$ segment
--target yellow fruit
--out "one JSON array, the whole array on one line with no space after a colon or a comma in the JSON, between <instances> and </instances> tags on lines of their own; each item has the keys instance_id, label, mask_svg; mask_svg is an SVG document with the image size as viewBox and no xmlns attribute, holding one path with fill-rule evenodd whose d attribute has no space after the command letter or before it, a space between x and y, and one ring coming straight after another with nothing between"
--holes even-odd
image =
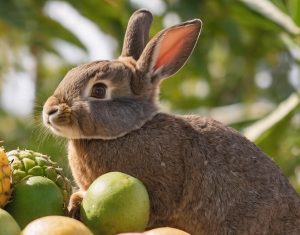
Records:
<instances>
[{"instance_id":1,"label":"yellow fruit","mask_svg":"<svg viewBox=\"0 0 300 235\"><path fill-rule=\"evenodd\" d=\"M134 233L121 233L116 235L144 235L144 233L138 233L132 232Z\"/></svg>"},{"instance_id":2,"label":"yellow fruit","mask_svg":"<svg viewBox=\"0 0 300 235\"><path fill-rule=\"evenodd\" d=\"M126 174L119 172L111 172L101 176L94 181L88 189L84 198L83 199L80 212L81 216L81 221L96 235L114 235L123 232L138 232L143 231L147 225L149 217L149 197L146 189L142 182L135 178Z\"/></svg>"},{"instance_id":3,"label":"yellow fruit","mask_svg":"<svg viewBox=\"0 0 300 235\"><path fill-rule=\"evenodd\" d=\"M167 227L161 227L163 228L158 228L150 230L146 232L144 232L144 235L190 235L190 234L181 230L173 228Z\"/></svg>"},{"instance_id":4,"label":"yellow fruit","mask_svg":"<svg viewBox=\"0 0 300 235\"><path fill-rule=\"evenodd\" d=\"M11 179L11 171L8 160L7 156L3 148L0 147L0 208L5 206L7 203L10 197Z\"/></svg>"},{"instance_id":5,"label":"yellow fruit","mask_svg":"<svg viewBox=\"0 0 300 235\"><path fill-rule=\"evenodd\" d=\"M15 185L11 201L5 208L17 221L21 228L23 228L30 222L36 219L44 216L53 215L63 215L63 196L60 190L56 184L48 178L40 176L34 176L26 179Z\"/></svg>"},{"instance_id":6,"label":"yellow fruit","mask_svg":"<svg viewBox=\"0 0 300 235\"><path fill-rule=\"evenodd\" d=\"M19 235L21 231L19 226L17 223L9 213L4 210L0 208L0 235Z\"/></svg>"},{"instance_id":7,"label":"yellow fruit","mask_svg":"<svg viewBox=\"0 0 300 235\"><path fill-rule=\"evenodd\" d=\"M93 235L87 227L77 220L68 217L60 216L46 216L33 221L25 227L26 228L22 231L21 235Z\"/></svg>"}]
</instances>

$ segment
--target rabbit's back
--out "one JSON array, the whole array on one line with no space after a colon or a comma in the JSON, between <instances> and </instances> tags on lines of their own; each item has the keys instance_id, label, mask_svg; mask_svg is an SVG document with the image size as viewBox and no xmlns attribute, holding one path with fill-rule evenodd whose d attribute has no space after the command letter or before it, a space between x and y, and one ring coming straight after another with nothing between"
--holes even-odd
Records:
<instances>
[{"instance_id":1,"label":"rabbit's back","mask_svg":"<svg viewBox=\"0 0 300 235\"><path fill-rule=\"evenodd\" d=\"M189 116L181 117L160 113L138 130L133 131L122 137L112 140L71 140L69 151L70 166L78 184L84 191L96 177L108 171L121 171L135 176L144 182L149 192L152 206L150 226L172 226L181 228L193 234L295 234L300 233L300 202L296 193L274 162L264 154L252 143L235 131L211 119L195 116Z\"/></svg>"},{"instance_id":2,"label":"rabbit's back","mask_svg":"<svg viewBox=\"0 0 300 235\"><path fill-rule=\"evenodd\" d=\"M201 170L201 176L199 181L201 186L201 190L197 200L191 196L191 201L186 205L192 210L196 210L198 202L199 214L205 214L207 225L211 225L211 231L206 234L300 234L300 201L297 194L275 163L256 146L232 128L226 127L217 121L207 118L196 116L186 116L185 119L198 134L199 136L194 143L193 149L201 148L200 144L204 138L206 153L200 157L204 162L204 166ZM195 196L197 189L190 184L186 191ZM216 215L218 217L215 222L220 223L216 231L211 223ZM192 169L196 162L191 161L190 165ZM197 152L192 155L197 157Z\"/></svg>"}]
</instances>

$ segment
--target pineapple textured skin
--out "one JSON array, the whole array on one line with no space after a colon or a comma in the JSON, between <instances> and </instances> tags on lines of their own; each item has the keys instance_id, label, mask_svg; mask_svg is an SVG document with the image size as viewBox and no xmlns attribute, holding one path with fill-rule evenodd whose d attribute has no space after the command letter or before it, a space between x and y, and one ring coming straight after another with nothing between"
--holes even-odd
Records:
<instances>
[{"instance_id":1,"label":"pineapple textured skin","mask_svg":"<svg viewBox=\"0 0 300 235\"><path fill-rule=\"evenodd\" d=\"M64 198L65 210L68 204L70 196L72 193L72 188L70 180L64 175L62 167L61 169L56 162L51 161L50 157L41 153L35 152L31 150L23 150L18 149L7 152L8 159L11 163L12 175L12 181L13 185L18 183L24 179L31 176L43 176L48 178L57 184L58 187L60 188Z\"/></svg>"}]
</instances>

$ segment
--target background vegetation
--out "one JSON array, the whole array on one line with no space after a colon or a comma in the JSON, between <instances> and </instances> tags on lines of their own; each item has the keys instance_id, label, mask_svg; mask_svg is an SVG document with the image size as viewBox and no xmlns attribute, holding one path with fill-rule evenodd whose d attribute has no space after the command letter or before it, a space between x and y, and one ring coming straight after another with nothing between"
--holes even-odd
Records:
<instances>
[{"instance_id":1,"label":"background vegetation","mask_svg":"<svg viewBox=\"0 0 300 235\"><path fill-rule=\"evenodd\" d=\"M151 37L165 26L194 18L201 18L204 25L198 44L191 58L184 68L171 79L166 80L163 84L161 95L162 109L180 113L197 113L210 116L238 129L258 145L278 163L300 193L300 120L298 91L300 87L300 0L187 0L159 0L151 1L156 14L150 33ZM80 62L89 62L89 48L75 32L53 17L55 9L48 6L56 1L40 0L0 0L0 92L1 97L0 110L0 139L7 150L19 147L36 150L50 155L67 169L65 140L53 136L44 131L41 122L42 105L55 88L66 72L77 64L65 58L63 47L72 45L74 55L83 55ZM83 1L77 0L58 1L67 4L83 17L92 22L103 32L114 38L118 43L114 53L117 58L120 51L127 21L133 11L148 1L94 0ZM30 95L21 81L23 72L30 75L35 88L33 94L35 107L30 113L21 114L10 109L18 92ZM19 79L19 83L12 83L11 87L17 86L8 92L7 84L14 79ZM99 40L99 45L106 43Z\"/></svg>"}]
</instances>

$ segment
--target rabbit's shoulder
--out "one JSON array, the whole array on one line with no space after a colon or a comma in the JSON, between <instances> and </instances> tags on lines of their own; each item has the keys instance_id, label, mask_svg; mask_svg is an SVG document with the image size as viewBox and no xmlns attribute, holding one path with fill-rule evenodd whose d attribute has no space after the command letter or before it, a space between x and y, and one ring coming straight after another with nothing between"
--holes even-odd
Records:
<instances>
[{"instance_id":1,"label":"rabbit's shoulder","mask_svg":"<svg viewBox=\"0 0 300 235\"><path fill-rule=\"evenodd\" d=\"M179 117L185 121L186 125L188 125L199 135L203 136L208 142L213 143L213 146L218 147L218 145L225 146L222 148L226 148L226 146L230 146L236 149L239 148L244 149L242 148L249 147L254 148L256 152L258 148L249 140L238 131L237 130L218 121L209 117L202 116L196 115L185 115L183 116ZM219 147L220 149L223 147Z\"/></svg>"},{"instance_id":2,"label":"rabbit's shoulder","mask_svg":"<svg viewBox=\"0 0 300 235\"><path fill-rule=\"evenodd\" d=\"M187 135L194 135L200 137L222 138L226 137L230 138L234 137L238 139L242 137L243 138L241 134L233 128L225 126L224 124L209 117L197 115L178 115L163 113L159 113L154 116L152 120L145 124L145 128L148 128L162 130L166 130L170 132L179 132L183 135L183 131Z\"/></svg>"}]
</instances>

